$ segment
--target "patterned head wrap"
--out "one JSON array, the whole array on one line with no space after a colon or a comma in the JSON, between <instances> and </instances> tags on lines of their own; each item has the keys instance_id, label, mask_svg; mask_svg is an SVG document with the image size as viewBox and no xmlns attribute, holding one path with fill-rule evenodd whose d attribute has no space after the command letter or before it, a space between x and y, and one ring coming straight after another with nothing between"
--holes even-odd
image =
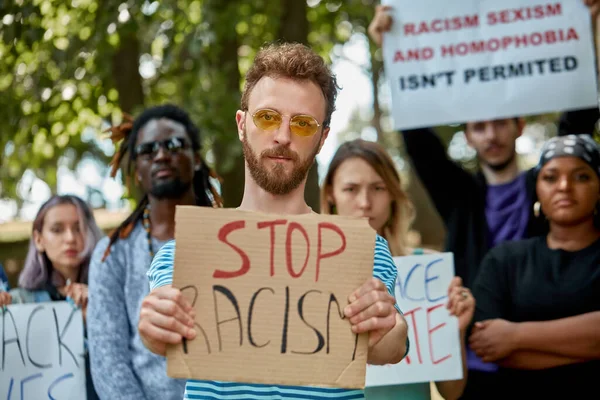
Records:
<instances>
[{"instance_id":1,"label":"patterned head wrap","mask_svg":"<svg viewBox=\"0 0 600 400\"><path fill-rule=\"evenodd\" d=\"M536 169L538 173L546 163L555 158L569 156L579 158L588 164L596 173L600 178L600 148L590 135L583 134L581 135L572 135L555 137L546 142L542 149L540 159Z\"/></svg>"}]
</instances>

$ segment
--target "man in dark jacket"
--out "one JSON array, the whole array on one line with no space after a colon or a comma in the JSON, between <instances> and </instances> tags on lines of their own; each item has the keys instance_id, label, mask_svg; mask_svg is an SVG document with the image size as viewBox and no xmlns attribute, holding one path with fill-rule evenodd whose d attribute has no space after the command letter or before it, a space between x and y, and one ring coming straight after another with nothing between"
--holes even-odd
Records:
<instances>
[{"instance_id":1,"label":"man in dark jacket","mask_svg":"<svg viewBox=\"0 0 600 400\"><path fill-rule=\"evenodd\" d=\"M467 287L474 281L480 261L491 247L508 240L517 240L547 233L547 227L544 220L534 216L535 190L535 178L533 170L519 171L516 153L516 140L521 134L525 123L520 117L489 121L468 122L465 126L465 134L468 144L475 150L479 164L479 171L475 174L470 173L448 158L444 145L430 128L407 130L402 132L406 150L419 177L430 196L448 231L445 248L454 253L456 273L462 277ZM600 115L597 108L563 113L559 125L559 135L578 134L591 134Z\"/></svg>"}]
</instances>

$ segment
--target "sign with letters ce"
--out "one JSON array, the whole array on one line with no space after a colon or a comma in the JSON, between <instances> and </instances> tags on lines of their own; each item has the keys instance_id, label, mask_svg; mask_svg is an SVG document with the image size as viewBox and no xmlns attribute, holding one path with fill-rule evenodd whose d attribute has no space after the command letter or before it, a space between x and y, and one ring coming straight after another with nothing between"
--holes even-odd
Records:
<instances>
[{"instance_id":1,"label":"sign with letters ce","mask_svg":"<svg viewBox=\"0 0 600 400\"><path fill-rule=\"evenodd\" d=\"M394 365L374 366L369 365L367 369L367 386L380 386L422 382L462 379L463 374L458 319L450 315L446 307L448 300L447 291L454 274L453 253L439 253L394 258L398 271L398 275L395 292L398 304L403 312L409 328L410 349L408 355L399 363Z\"/></svg>"}]
</instances>

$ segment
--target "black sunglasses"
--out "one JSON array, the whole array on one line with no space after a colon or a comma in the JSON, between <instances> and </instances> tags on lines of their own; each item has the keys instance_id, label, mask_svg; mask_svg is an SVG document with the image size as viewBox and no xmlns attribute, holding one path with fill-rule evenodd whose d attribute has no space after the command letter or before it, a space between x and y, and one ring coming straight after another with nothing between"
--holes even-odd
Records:
<instances>
[{"instance_id":1,"label":"black sunglasses","mask_svg":"<svg viewBox=\"0 0 600 400\"><path fill-rule=\"evenodd\" d=\"M189 144L187 140L183 138L179 137L173 137L168 139L160 141L155 141L143 143L135 147L135 157L140 156L151 158L155 157L156 153L158 153L159 149L162 148L169 151L170 153L175 154L181 150L189 148Z\"/></svg>"}]
</instances>

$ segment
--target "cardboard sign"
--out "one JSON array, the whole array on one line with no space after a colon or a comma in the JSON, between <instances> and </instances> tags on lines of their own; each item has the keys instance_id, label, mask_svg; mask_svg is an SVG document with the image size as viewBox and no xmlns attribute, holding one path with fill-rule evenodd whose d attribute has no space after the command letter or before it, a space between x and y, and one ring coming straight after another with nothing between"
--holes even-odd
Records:
<instances>
[{"instance_id":1,"label":"cardboard sign","mask_svg":"<svg viewBox=\"0 0 600 400\"><path fill-rule=\"evenodd\" d=\"M393 116L395 130L500 118L505 118L598 106L594 51L590 12L582 0L564 0L545 2L533 2L529 0L464 0L458 1L436 0L388 0L382 2L392 6L393 30L385 35L383 48L385 69L392 89Z\"/></svg>"},{"instance_id":2,"label":"cardboard sign","mask_svg":"<svg viewBox=\"0 0 600 400\"><path fill-rule=\"evenodd\" d=\"M4 312L0 307L0 339L2 343L0 347L0 399L39 400L37 399L86 400L83 320L81 310L75 310L68 302L36 303L35 304L11 305Z\"/></svg>"},{"instance_id":3,"label":"cardboard sign","mask_svg":"<svg viewBox=\"0 0 600 400\"><path fill-rule=\"evenodd\" d=\"M347 319L343 318L343 309L348 303L348 296L373 275L375 233L365 220L313 214L296 216L281 216L233 210L178 206L176 213L176 245L174 283L195 304L197 337L192 341L168 349L168 375L176 378L290 385L308 385L353 388L364 388L367 351L367 334L354 335Z\"/></svg>"},{"instance_id":4,"label":"cardboard sign","mask_svg":"<svg viewBox=\"0 0 600 400\"><path fill-rule=\"evenodd\" d=\"M453 253L441 253L429 255L398 257L394 258L398 271L396 290L397 302L408 324L410 344L409 354L397 365L367 366L367 386L379 386L423 382L461 379L463 375L458 319L450 315L446 308L448 287L454 275Z\"/></svg>"}]
</instances>

